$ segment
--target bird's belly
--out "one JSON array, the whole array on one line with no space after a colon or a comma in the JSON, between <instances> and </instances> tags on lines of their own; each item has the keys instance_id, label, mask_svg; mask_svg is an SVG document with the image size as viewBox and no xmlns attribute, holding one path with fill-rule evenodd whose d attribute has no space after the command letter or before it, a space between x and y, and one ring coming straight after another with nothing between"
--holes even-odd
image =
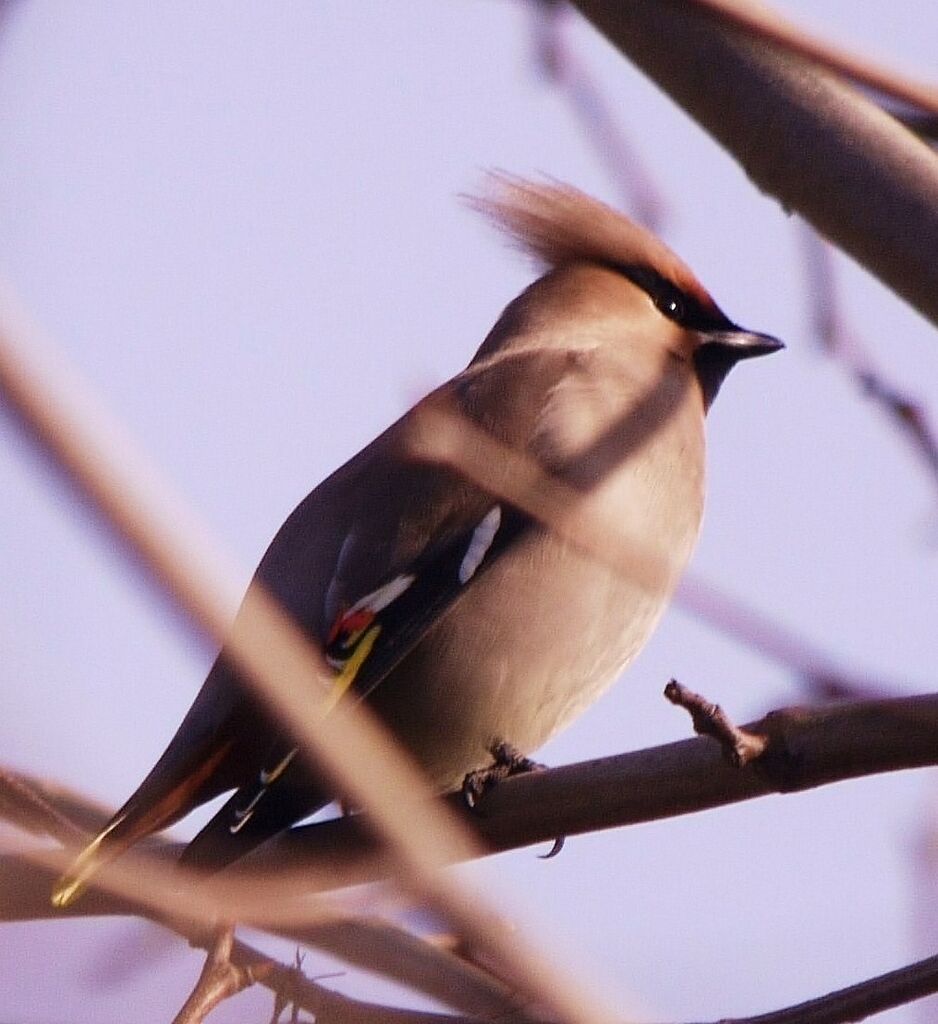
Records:
<instances>
[{"instance_id":1,"label":"bird's belly","mask_svg":"<svg viewBox=\"0 0 938 1024\"><path fill-rule=\"evenodd\" d=\"M525 753L532 752L580 713L609 686L643 646L662 613L671 586L652 589L630 581L539 530L522 541L518 550L491 567L371 696L376 709L440 787L456 786L467 772L491 762L490 746L504 740Z\"/></svg>"}]
</instances>

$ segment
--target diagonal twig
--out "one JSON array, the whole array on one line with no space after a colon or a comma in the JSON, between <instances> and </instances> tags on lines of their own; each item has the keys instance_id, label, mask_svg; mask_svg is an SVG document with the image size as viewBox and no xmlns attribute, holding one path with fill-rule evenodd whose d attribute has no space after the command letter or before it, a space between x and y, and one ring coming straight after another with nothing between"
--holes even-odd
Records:
<instances>
[{"instance_id":1,"label":"diagonal twig","mask_svg":"<svg viewBox=\"0 0 938 1024\"><path fill-rule=\"evenodd\" d=\"M567 4L552 0L532 0L534 49L538 68L545 79L563 92L568 99L588 141L617 189L626 208L632 212L636 220L653 230L660 229L666 210L665 200L589 70L571 45L566 29Z\"/></svg>"},{"instance_id":2,"label":"diagonal twig","mask_svg":"<svg viewBox=\"0 0 938 1024\"><path fill-rule=\"evenodd\" d=\"M85 840L87 833L77 825L34 785L28 777L0 765L0 816L26 830L38 834L46 834L66 844L76 844Z\"/></svg>"},{"instance_id":3,"label":"diagonal twig","mask_svg":"<svg viewBox=\"0 0 938 1024\"><path fill-rule=\"evenodd\" d=\"M899 386L889 381L886 374L853 328L847 321L838 298L831 248L809 225L802 225L800 233L808 280L811 320L815 334L826 353L839 362L853 379L863 395L869 398L911 444L925 464L934 484L938 488L938 438L923 403L905 394Z\"/></svg>"}]
</instances>

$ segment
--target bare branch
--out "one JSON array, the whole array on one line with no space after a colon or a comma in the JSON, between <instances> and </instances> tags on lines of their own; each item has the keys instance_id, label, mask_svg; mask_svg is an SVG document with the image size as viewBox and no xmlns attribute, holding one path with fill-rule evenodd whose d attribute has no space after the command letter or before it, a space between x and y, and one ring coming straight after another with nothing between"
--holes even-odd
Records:
<instances>
[{"instance_id":1,"label":"bare branch","mask_svg":"<svg viewBox=\"0 0 938 1024\"><path fill-rule=\"evenodd\" d=\"M717 1024L846 1024L863 1020L870 1016L938 992L938 957L932 957L913 964L814 999L781 1010L744 1018L721 1019Z\"/></svg>"},{"instance_id":2,"label":"bare branch","mask_svg":"<svg viewBox=\"0 0 938 1024\"><path fill-rule=\"evenodd\" d=\"M272 973L275 965L265 958L245 966L232 962L232 951L234 936L234 926L228 925L220 929L208 952L204 966L196 985L177 1015L173 1018L173 1024L200 1024L217 1005Z\"/></svg>"},{"instance_id":3,"label":"bare branch","mask_svg":"<svg viewBox=\"0 0 938 1024\"><path fill-rule=\"evenodd\" d=\"M304 1010L314 1015L316 1024L480 1024L493 1019L479 1016L468 1017L405 1009L370 1003L339 994L304 977L300 969L274 965L266 978L260 981L275 991L276 1001L270 1024L277 1024L284 1009L292 1004L295 1021L297 1011ZM498 1016L498 1020L510 1024L518 1018ZM237 959L237 947L232 958Z\"/></svg>"},{"instance_id":4,"label":"bare branch","mask_svg":"<svg viewBox=\"0 0 938 1024\"><path fill-rule=\"evenodd\" d=\"M686 814L775 793L789 793L882 772L938 765L938 695L915 697L834 704L817 708L793 707L779 710L742 727L748 733L768 737L769 749L759 759L739 769L726 762L719 747L706 737L510 778L484 795L472 819L489 850L499 851L584 833ZM348 882L363 880L359 872L374 867L373 848L362 825L353 817L296 828L246 862L242 869L267 874L289 866L337 873Z\"/></svg>"},{"instance_id":5,"label":"bare branch","mask_svg":"<svg viewBox=\"0 0 938 1024\"><path fill-rule=\"evenodd\" d=\"M265 927L263 922L251 922L261 929L302 944L317 947L335 957L390 978L465 1013L508 1021L527 1020L510 990L476 966L389 923L349 916L335 921ZM216 925L210 917L174 914L180 905L200 912L207 897L202 891L167 891L159 873L141 872L136 864L127 872L134 885L119 889L115 884L115 870L101 873L82 901L64 910L53 909L48 895L62 863L47 855L42 859L33 850L0 856L0 921L15 921L110 915L129 915L147 918L202 946L215 931ZM287 894L281 889L276 898L296 903L305 895L304 887L294 887ZM229 888L234 904L239 888Z\"/></svg>"},{"instance_id":6,"label":"bare branch","mask_svg":"<svg viewBox=\"0 0 938 1024\"><path fill-rule=\"evenodd\" d=\"M789 707L742 727L748 733L766 737L770 748L757 760L741 768L731 766L710 738L695 739L509 778L482 796L474 813L461 809L491 853L574 835L672 817L776 793L789 793L877 773L938 765L938 694L914 697L835 704L817 708ZM284 899L284 889L295 899L297 893L381 878L384 869L364 815L354 815L293 829L224 874L230 880L246 875L258 885L258 902ZM7 920L52 916L45 893L32 890L28 876L32 870L9 858L0 860L0 916ZM298 927L278 927L278 933L331 948L322 936L349 923L344 920L333 925L326 922L301 932ZM90 895L87 905L74 908L76 913L127 913L126 902L108 906L97 893ZM459 795L450 799L455 810L463 803Z\"/></svg>"},{"instance_id":7,"label":"bare branch","mask_svg":"<svg viewBox=\"0 0 938 1024\"><path fill-rule=\"evenodd\" d=\"M928 995L938 990L938 957L933 957L825 996L779 1011L745 1018L723 1019L720 1024L844 1024ZM467 1018L400 1010L361 1002L330 991L305 978L293 967L273 963L256 981L279 994L283 1000L317 1015L316 1020L329 1024L467 1024L496 1018L505 1022L533 1020L524 1013L477 1009ZM28 884L38 898L37 908L44 917L48 907L47 893L53 874L34 865L20 863L26 874L10 875L17 859L0 856L0 892L8 893L10 884ZM241 968L267 961L264 954L235 939L230 960ZM147 913L146 908L88 907L96 894L91 892L88 901L77 906L73 913ZM524 780L509 780L493 793L514 788ZM730 768L716 754L714 762L737 776L744 773ZM198 942L198 935L189 936L182 930L183 935ZM704 741L689 741L697 746Z\"/></svg>"},{"instance_id":8,"label":"bare branch","mask_svg":"<svg viewBox=\"0 0 938 1024\"><path fill-rule=\"evenodd\" d=\"M331 955L393 978L456 1008L508 1020L518 1018L514 1002L504 988L470 964L385 922L350 918L325 923L318 914L318 922L309 921L280 934L329 951ZM211 889L202 878L188 881L199 888L192 898L178 891L187 878L177 872L172 877L144 862L143 871L135 855L123 875L130 877L130 886L106 874L98 880L101 886L110 881L113 889L94 887L79 905L81 913L144 916L177 932L196 944L205 944L205 935L214 935ZM53 909L48 896L57 869L20 857L0 858L0 920L60 919L64 912ZM42 833L57 834L61 839L81 843L89 837L34 794L39 787L46 794L56 794L57 788L0 767L0 775L12 792L23 795L19 801L0 798L0 817L20 825L23 814L21 803L26 801L31 811L29 823ZM218 902L233 912L244 910L244 888L224 885ZM109 814L68 791L67 804L77 806L82 814L95 813L94 827ZM196 914L195 918L170 915L181 907ZM179 852L162 842L161 853ZM299 903L296 892L289 894L291 906Z\"/></svg>"}]
</instances>

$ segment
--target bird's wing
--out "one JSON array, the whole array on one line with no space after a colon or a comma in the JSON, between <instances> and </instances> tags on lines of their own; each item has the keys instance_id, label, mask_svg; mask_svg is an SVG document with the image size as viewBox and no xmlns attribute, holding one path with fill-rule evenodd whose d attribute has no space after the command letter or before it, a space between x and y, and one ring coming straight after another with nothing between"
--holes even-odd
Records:
<instances>
[{"instance_id":1,"label":"bird's wing","mask_svg":"<svg viewBox=\"0 0 938 1024\"><path fill-rule=\"evenodd\" d=\"M320 643L341 691L351 688L362 697L377 685L464 593L533 523L525 514L474 485L451 468L423 461L409 452L409 413L312 492L285 522L258 567L257 578L277 596L305 630ZM426 400L444 404L512 449L545 455L544 411L553 392L569 372L570 362L563 352L525 352L469 368Z\"/></svg>"}]
</instances>

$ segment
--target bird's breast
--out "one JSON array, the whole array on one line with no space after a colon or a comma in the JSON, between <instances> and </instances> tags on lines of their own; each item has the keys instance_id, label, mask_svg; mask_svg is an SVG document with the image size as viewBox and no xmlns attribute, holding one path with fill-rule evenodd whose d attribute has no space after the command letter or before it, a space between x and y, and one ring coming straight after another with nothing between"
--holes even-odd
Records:
<instances>
[{"instance_id":1,"label":"bird's breast","mask_svg":"<svg viewBox=\"0 0 938 1024\"><path fill-rule=\"evenodd\" d=\"M579 714L610 685L644 645L660 617L698 536L703 500L703 438L700 411L688 408L660 418L643 439L617 460L600 444L595 462L587 471L558 446L553 451L554 468L567 466L570 486L582 494L583 514L566 515L562 534L545 523L531 529L470 585L460 600L373 694L375 706L440 786L457 786L466 772L488 763L490 744L505 740L524 752L532 752ZM620 425L615 416L589 435L602 441Z\"/></svg>"}]
</instances>

